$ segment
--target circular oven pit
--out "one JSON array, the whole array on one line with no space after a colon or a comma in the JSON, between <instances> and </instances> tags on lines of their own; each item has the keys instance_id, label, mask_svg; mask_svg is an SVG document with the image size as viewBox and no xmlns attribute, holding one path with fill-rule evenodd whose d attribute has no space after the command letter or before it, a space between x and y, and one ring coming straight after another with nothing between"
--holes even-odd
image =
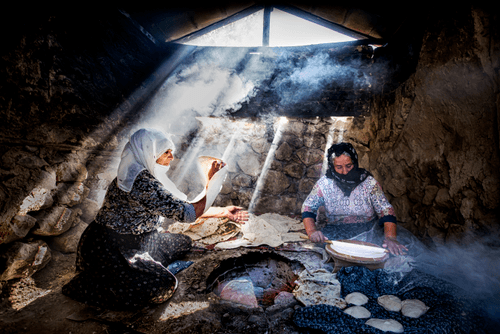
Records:
<instances>
[{"instance_id":1,"label":"circular oven pit","mask_svg":"<svg viewBox=\"0 0 500 334\"><path fill-rule=\"evenodd\" d=\"M265 308L273 305L279 299L293 298L292 292L295 287L298 275L304 268L298 261L292 261L274 253L249 253L241 256L224 260L220 264L209 276L207 280L207 292L213 292L223 300L245 305L251 307L261 307Z\"/></svg>"}]
</instances>

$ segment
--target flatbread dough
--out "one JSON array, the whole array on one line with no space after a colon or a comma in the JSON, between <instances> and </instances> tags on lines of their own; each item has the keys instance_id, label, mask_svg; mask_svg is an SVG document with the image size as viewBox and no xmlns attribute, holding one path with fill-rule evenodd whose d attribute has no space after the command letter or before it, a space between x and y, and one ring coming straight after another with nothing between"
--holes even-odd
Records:
<instances>
[{"instance_id":1,"label":"flatbread dough","mask_svg":"<svg viewBox=\"0 0 500 334\"><path fill-rule=\"evenodd\" d=\"M358 306L360 306L366 304L368 301L368 297L361 293L357 292L354 292L349 294L345 297L345 301L349 304L352 304Z\"/></svg>"},{"instance_id":2,"label":"flatbread dough","mask_svg":"<svg viewBox=\"0 0 500 334\"><path fill-rule=\"evenodd\" d=\"M415 299L407 299L402 302L402 308L401 310L402 314L408 317L414 318L418 318L424 314L426 313L429 308L422 301Z\"/></svg>"},{"instance_id":3,"label":"flatbread dough","mask_svg":"<svg viewBox=\"0 0 500 334\"><path fill-rule=\"evenodd\" d=\"M397 296L391 295L384 295L377 298L377 300L378 304L382 306L385 310L394 312L398 312L401 310L402 306L401 301Z\"/></svg>"},{"instance_id":4,"label":"flatbread dough","mask_svg":"<svg viewBox=\"0 0 500 334\"><path fill-rule=\"evenodd\" d=\"M371 314L367 309L361 306L353 306L344 310L344 313L348 314L354 317L355 318L363 319L366 318L370 318Z\"/></svg>"},{"instance_id":5,"label":"flatbread dough","mask_svg":"<svg viewBox=\"0 0 500 334\"><path fill-rule=\"evenodd\" d=\"M373 318L368 320L367 320L365 324L376 328L385 332L403 333L404 331L402 324L395 320L391 319L377 319Z\"/></svg>"}]
</instances>

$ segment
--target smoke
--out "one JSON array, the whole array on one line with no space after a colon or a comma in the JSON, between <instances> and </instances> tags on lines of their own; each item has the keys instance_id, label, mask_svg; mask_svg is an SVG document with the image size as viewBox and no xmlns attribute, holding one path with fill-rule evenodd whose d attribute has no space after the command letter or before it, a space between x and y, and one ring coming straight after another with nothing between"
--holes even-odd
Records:
<instances>
[{"instance_id":1,"label":"smoke","mask_svg":"<svg viewBox=\"0 0 500 334\"><path fill-rule=\"evenodd\" d=\"M260 61L260 57L252 57L247 48L200 48L182 64L173 73L165 82L151 101L145 113L149 116L142 122L164 126L170 133L184 134L193 130L196 126L195 117L217 116L222 117L227 116L230 112L239 110L241 106L256 94L256 88L272 73L268 63Z\"/></svg>"},{"instance_id":2,"label":"smoke","mask_svg":"<svg viewBox=\"0 0 500 334\"><path fill-rule=\"evenodd\" d=\"M500 267L498 264L500 257L500 248L490 245L497 245L499 241L492 237L491 243L486 239L468 245L448 244L444 246L439 246L432 255L427 254L420 257L416 263L416 268L434 276L449 282L461 288L465 291L475 300L482 305L489 316L495 322L500 322Z\"/></svg>"},{"instance_id":3,"label":"smoke","mask_svg":"<svg viewBox=\"0 0 500 334\"><path fill-rule=\"evenodd\" d=\"M282 52L278 65L280 75L275 81L276 83L273 88L279 94L281 104L288 105L310 99L312 97L318 97L325 88L332 87L340 87L343 89L366 89L371 87L371 76L364 72L362 61L358 60L345 61L340 62L331 56L326 50L318 49L315 53L305 57L299 58L297 62L290 61L292 55L288 52ZM375 67L371 67L371 71L375 72Z\"/></svg>"},{"instance_id":4,"label":"smoke","mask_svg":"<svg viewBox=\"0 0 500 334\"><path fill-rule=\"evenodd\" d=\"M282 108L301 101L312 100L319 97L325 88L337 87L340 91L358 89L366 89L371 87L373 78L366 70L366 63L358 57L338 59L328 49L320 48L298 52L288 49L260 49L256 52L249 48L198 48L184 62L180 64L166 80L151 101L145 113L149 116L143 122L165 127L167 131L178 133L187 133L196 127L195 117L215 116L224 117L237 111L257 95L257 102L267 106L260 114L274 117L273 111L275 107ZM369 71L374 72L376 67L371 66Z\"/></svg>"}]
</instances>

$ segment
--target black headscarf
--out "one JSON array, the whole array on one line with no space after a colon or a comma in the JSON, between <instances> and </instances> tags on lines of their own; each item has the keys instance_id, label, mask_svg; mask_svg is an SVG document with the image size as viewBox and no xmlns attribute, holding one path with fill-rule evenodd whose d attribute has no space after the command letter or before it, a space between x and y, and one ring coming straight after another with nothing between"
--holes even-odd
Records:
<instances>
[{"instance_id":1,"label":"black headscarf","mask_svg":"<svg viewBox=\"0 0 500 334\"><path fill-rule=\"evenodd\" d=\"M325 175L336 182L336 183L343 192L345 196L349 196L352 191L371 174L371 173L364 169L359 167L358 162L358 156L356 151L351 144L342 142L342 143L332 145L328 150L328 168ZM336 172L333 163L334 158L338 157L343 154L350 157L354 166L352 170L345 175Z\"/></svg>"}]
</instances>

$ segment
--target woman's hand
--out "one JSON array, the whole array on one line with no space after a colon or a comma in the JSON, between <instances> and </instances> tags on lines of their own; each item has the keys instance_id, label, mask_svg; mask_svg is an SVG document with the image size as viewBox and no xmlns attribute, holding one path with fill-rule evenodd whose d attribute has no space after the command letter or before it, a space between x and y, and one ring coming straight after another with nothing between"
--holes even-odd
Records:
<instances>
[{"instance_id":1,"label":"woman's hand","mask_svg":"<svg viewBox=\"0 0 500 334\"><path fill-rule=\"evenodd\" d=\"M233 221L237 222L241 224L248 220L248 211L243 211L241 207L233 206L228 206L226 207L212 207L207 210L202 216L204 218L212 218L210 217L219 218L228 218Z\"/></svg>"},{"instance_id":2,"label":"woman's hand","mask_svg":"<svg viewBox=\"0 0 500 334\"><path fill-rule=\"evenodd\" d=\"M321 231L315 231L309 235L309 240L316 243L322 243L328 240L329 239L325 237Z\"/></svg>"},{"instance_id":3,"label":"woman's hand","mask_svg":"<svg viewBox=\"0 0 500 334\"><path fill-rule=\"evenodd\" d=\"M391 254L396 255L405 255L408 250L405 246L399 243L396 239L397 238L390 237L386 237L383 243L382 247L387 248Z\"/></svg>"},{"instance_id":4,"label":"woman's hand","mask_svg":"<svg viewBox=\"0 0 500 334\"><path fill-rule=\"evenodd\" d=\"M212 162L212 164L211 168L208 173L208 181L210 181L215 174L216 173L226 165L222 160L216 160Z\"/></svg>"},{"instance_id":5,"label":"woman's hand","mask_svg":"<svg viewBox=\"0 0 500 334\"><path fill-rule=\"evenodd\" d=\"M248 213L247 211L243 211L241 207L233 206L229 206L224 208L223 209L223 210L227 211L225 218L226 217L233 221L243 224L244 224L244 222L248 220Z\"/></svg>"}]
</instances>

